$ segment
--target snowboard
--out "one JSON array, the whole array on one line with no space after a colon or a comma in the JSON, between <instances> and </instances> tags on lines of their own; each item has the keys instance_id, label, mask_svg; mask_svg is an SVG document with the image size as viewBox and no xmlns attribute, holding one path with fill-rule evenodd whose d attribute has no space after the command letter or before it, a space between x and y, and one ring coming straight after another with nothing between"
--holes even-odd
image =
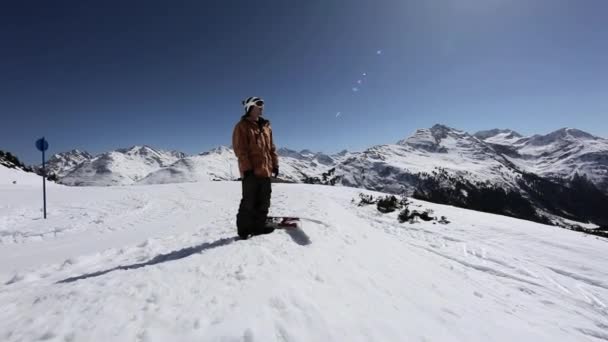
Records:
<instances>
[{"instance_id":1,"label":"snowboard","mask_svg":"<svg viewBox=\"0 0 608 342\"><path fill-rule=\"evenodd\" d=\"M269 216L266 220L266 226L275 228L276 229L282 229L299 228L301 227L300 222L300 218L296 217L289 217Z\"/></svg>"}]
</instances>

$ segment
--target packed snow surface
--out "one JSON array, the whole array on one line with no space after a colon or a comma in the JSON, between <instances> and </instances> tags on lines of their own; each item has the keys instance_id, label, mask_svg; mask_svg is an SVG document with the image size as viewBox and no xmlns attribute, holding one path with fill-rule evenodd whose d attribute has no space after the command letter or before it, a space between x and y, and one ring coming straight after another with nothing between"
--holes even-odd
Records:
<instances>
[{"instance_id":1,"label":"packed snow surface","mask_svg":"<svg viewBox=\"0 0 608 342\"><path fill-rule=\"evenodd\" d=\"M396 213L380 214L374 206L358 207L353 201L360 189L294 184L274 184L271 215L297 215L303 218L301 230L280 230L244 241L236 241L235 217L241 193L239 182L205 182L117 187L49 187L49 219L41 220L39 185L0 183L0 341L455 341L608 341L608 241L597 237L525 221L417 201L409 209L434 209L434 216L445 216L452 222L446 225L424 222L399 224Z\"/></svg>"},{"instance_id":2,"label":"packed snow surface","mask_svg":"<svg viewBox=\"0 0 608 342\"><path fill-rule=\"evenodd\" d=\"M13 186L16 185L28 185L32 186L39 185L42 187L43 181L42 177L34 173L30 172L26 172L21 169L17 168L10 168L0 165L0 188L9 185ZM52 182L47 182L48 184ZM4 197L4 195L1 196Z\"/></svg>"}]
</instances>

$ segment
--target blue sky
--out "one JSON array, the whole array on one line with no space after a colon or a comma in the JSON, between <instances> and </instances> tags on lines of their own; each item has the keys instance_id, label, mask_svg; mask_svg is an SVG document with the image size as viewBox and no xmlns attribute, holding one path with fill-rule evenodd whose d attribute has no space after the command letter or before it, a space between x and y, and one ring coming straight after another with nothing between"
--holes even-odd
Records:
<instances>
[{"instance_id":1,"label":"blue sky","mask_svg":"<svg viewBox=\"0 0 608 342\"><path fill-rule=\"evenodd\" d=\"M51 154L76 148L95 153L138 144L197 153L218 145L229 145L233 126L242 114L241 99L257 95L267 100L266 116L272 121L276 143L289 148L336 152L343 149L359 150L375 144L392 143L409 135L417 129L440 123L472 132L492 128L512 128L524 134L545 133L563 127L574 127L608 138L608 20L608 2L600 0L571 1L557 0L522 1L492 0L365 1L357 0L313 1L229 1L193 1L35 1L0 5L0 117L3 129L0 138L0 149L12 151L28 163L38 162L39 156L34 147L35 138L45 135L51 144Z\"/></svg>"}]
</instances>

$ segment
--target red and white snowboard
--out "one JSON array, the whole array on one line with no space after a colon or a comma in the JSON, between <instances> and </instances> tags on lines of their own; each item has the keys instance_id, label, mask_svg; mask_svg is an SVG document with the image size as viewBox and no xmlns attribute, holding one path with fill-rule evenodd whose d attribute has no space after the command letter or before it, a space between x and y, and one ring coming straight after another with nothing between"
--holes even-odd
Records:
<instances>
[{"instance_id":1,"label":"red and white snowboard","mask_svg":"<svg viewBox=\"0 0 608 342\"><path fill-rule=\"evenodd\" d=\"M278 229L301 228L300 222L300 218L296 217L285 217L269 216L266 221L266 225L273 228Z\"/></svg>"}]
</instances>

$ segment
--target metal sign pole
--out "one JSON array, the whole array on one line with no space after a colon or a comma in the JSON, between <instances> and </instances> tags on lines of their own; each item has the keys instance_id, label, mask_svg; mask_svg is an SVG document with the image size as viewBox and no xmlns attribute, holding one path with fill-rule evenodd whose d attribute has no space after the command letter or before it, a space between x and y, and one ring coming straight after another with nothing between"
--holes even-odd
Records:
<instances>
[{"instance_id":1,"label":"metal sign pole","mask_svg":"<svg viewBox=\"0 0 608 342\"><path fill-rule=\"evenodd\" d=\"M46 208L46 173L45 156L45 152L48 148L49 147L48 143L43 136L42 138L37 140L35 144L37 149L42 152L42 167L43 189L43 203L44 219L48 218L47 217Z\"/></svg>"},{"instance_id":2,"label":"metal sign pole","mask_svg":"<svg viewBox=\"0 0 608 342\"><path fill-rule=\"evenodd\" d=\"M44 215L44 219L48 218L47 217L46 208L46 178L45 159L45 153L43 149L42 153L42 157L43 177L43 201Z\"/></svg>"}]
</instances>

